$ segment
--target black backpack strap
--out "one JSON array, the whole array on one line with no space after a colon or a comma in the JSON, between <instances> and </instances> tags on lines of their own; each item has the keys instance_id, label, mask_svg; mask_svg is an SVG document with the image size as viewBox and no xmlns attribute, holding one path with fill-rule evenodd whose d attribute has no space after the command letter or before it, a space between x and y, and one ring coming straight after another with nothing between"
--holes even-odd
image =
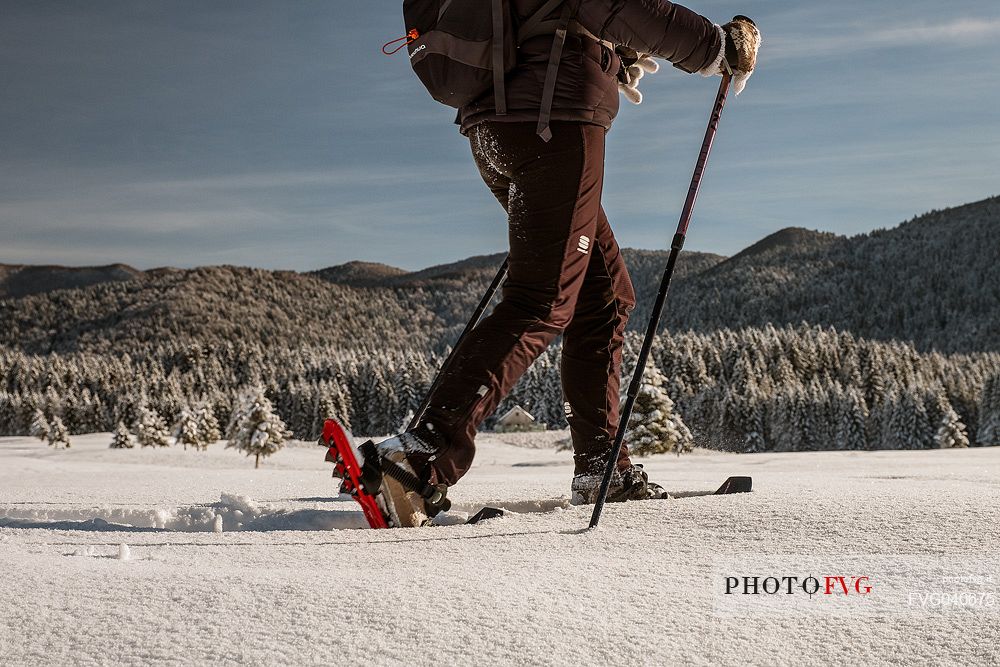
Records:
<instances>
[{"instance_id":1,"label":"black backpack strap","mask_svg":"<svg viewBox=\"0 0 1000 667\"><path fill-rule=\"evenodd\" d=\"M572 2L567 1L563 6L555 32L549 59L547 71L544 83L538 123L536 132L543 141L547 142L553 137L549 126L558 70L567 34L567 29L573 13Z\"/></svg>"},{"instance_id":2,"label":"black backpack strap","mask_svg":"<svg viewBox=\"0 0 1000 667\"><path fill-rule=\"evenodd\" d=\"M543 19L548 15L566 0L548 0L543 4L524 21L517 31L516 42L518 47L530 38L546 34L550 35L554 33L557 27L558 20L546 21Z\"/></svg>"},{"instance_id":3,"label":"black backpack strap","mask_svg":"<svg viewBox=\"0 0 1000 667\"><path fill-rule=\"evenodd\" d=\"M504 34L504 13L503 0L492 0L493 27L492 46L492 56L493 84L495 100L495 108L497 115L506 115L507 110L506 105L504 56L505 43Z\"/></svg>"}]
</instances>

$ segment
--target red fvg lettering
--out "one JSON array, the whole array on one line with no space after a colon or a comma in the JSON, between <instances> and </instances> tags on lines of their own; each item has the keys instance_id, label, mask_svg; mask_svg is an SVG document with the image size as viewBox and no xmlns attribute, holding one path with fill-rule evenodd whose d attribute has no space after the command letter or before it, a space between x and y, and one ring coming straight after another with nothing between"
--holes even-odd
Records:
<instances>
[{"instance_id":1,"label":"red fvg lettering","mask_svg":"<svg viewBox=\"0 0 1000 667\"><path fill-rule=\"evenodd\" d=\"M838 594L842 591L843 595L849 595L852 590L857 594L864 595L871 592L871 586L868 584L869 580L869 576L855 577L850 577L850 584L845 576L827 576L823 578L825 583L824 590L824 595Z\"/></svg>"},{"instance_id":2,"label":"red fvg lettering","mask_svg":"<svg viewBox=\"0 0 1000 667\"><path fill-rule=\"evenodd\" d=\"M835 577L827 576L824 577L825 585L824 594L829 595L833 594L834 590L835 584L839 582L845 595L849 594L845 578L846 577L840 576Z\"/></svg>"}]
</instances>

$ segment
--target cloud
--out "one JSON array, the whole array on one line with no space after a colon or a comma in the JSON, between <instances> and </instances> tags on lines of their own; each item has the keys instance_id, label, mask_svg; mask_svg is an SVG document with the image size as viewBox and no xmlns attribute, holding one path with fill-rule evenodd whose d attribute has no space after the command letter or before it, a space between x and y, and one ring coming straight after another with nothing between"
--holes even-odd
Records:
<instances>
[{"instance_id":1,"label":"cloud","mask_svg":"<svg viewBox=\"0 0 1000 667\"><path fill-rule=\"evenodd\" d=\"M436 168L425 165L381 168L365 165L364 167L315 170L299 170L219 175L188 179L170 179L130 183L123 186L130 190L152 193L185 190L201 191L214 190L253 190L304 187L318 187L333 188L344 187L408 185L449 182L472 181L474 176L470 170L454 167Z\"/></svg>"},{"instance_id":2,"label":"cloud","mask_svg":"<svg viewBox=\"0 0 1000 667\"><path fill-rule=\"evenodd\" d=\"M908 44L922 42L934 42L964 40L977 43L994 37L1000 29L1000 20L960 19L949 23L932 25L904 26L874 31L869 38L875 44L889 45Z\"/></svg>"},{"instance_id":3,"label":"cloud","mask_svg":"<svg viewBox=\"0 0 1000 667\"><path fill-rule=\"evenodd\" d=\"M864 51L911 46L944 45L972 48L992 40L1000 33L1000 19L959 18L948 22L903 24L890 27L827 27L827 33L818 35L810 34L780 35L768 39L767 34L761 50L762 60L774 61L795 58L810 58L841 54L854 54ZM838 33L830 36L829 31Z\"/></svg>"}]
</instances>

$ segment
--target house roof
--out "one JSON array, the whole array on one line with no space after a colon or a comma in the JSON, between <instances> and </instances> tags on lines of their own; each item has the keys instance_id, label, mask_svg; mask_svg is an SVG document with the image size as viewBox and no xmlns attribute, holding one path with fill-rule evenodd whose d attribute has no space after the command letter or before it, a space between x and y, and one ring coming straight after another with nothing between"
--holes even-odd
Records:
<instances>
[{"instance_id":1,"label":"house roof","mask_svg":"<svg viewBox=\"0 0 1000 667\"><path fill-rule=\"evenodd\" d=\"M528 417L531 421L535 421L534 417L520 406L515 406L497 420L502 423L513 417L523 415Z\"/></svg>"}]
</instances>

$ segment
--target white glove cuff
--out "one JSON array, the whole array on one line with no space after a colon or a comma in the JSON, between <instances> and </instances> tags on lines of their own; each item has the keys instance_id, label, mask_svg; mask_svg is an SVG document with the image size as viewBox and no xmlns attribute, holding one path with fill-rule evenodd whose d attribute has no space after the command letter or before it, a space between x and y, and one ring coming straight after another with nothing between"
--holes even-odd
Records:
<instances>
[{"instance_id":1,"label":"white glove cuff","mask_svg":"<svg viewBox=\"0 0 1000 667\"><path fill-rule=\"evenodd\" d=\"M723 71L722 62L725 57L726 35L724 30L719 24L714 24L720 38L720 48L717 56L712 63L699 71L700 74L707 77L721 75Z\"/></svg>"}]
</instances>

